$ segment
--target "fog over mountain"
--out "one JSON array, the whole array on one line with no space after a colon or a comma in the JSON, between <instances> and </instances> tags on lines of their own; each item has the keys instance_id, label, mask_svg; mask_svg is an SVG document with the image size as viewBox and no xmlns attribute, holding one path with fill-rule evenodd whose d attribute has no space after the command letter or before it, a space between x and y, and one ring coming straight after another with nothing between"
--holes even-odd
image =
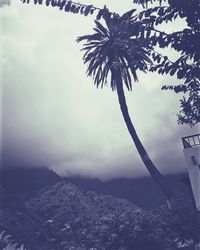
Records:
<instances>
[{"instance_id":1,"label":"fog over mountain","mask_svg":"<svg viewBox=\"0 0 200 250\"><path fill-rule=\"evenodd\" d=\"M107 179L117 177L133 177L147 174L128 133L121 114L116 94L107 87L102 90L94 88L92 78L86 77L86 68L82 61L81 45L74 42L78 35L89 34L92 30L94 16L87 17L60 12L54 8L48 8L44 6L24 5L19 1L11 1L11 5L0 9L1 20L2 24L0 30L2 52L0 65L2 96L2 129L1 152L1 167L34 166L47 166L62 175L69 175L76 174ZM139 74L139 83L134 83L133 92L126 93L128 105L133 122L140 137L150 155L160 170L164 173L170 173L184 171L185 167L182 152L181 137L199 132L199 128L177 125L176 118L180 96L171 92L161 91L162 84L171 83L177 80L148 73L147 75ZM132 1L118 2L109 0L105 2L111 10L121 13L128 10L132 7ZM102 0L83 0L82 3L89 3L102 7ZM169 25L165 27L166 32L175 28ZM171 52L167 52L172 58L178 56ZM179 22L178 28L184 27L184 23Z\"/></svg>"}]
</instances>

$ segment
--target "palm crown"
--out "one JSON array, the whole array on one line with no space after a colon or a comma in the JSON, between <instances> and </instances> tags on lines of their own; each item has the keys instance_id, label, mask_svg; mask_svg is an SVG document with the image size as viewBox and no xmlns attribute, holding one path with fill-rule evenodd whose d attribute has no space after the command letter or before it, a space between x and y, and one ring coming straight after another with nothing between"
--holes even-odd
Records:
<instances>
[{"instance_id":1,"label":"palm crown","mask_svg":"<svg viewBox=\"0 0 200 250\"><path fill-rule=\"evenodd\" d=\"M77 42L86 41L83 48L85 52L83 57L84 63L88 64L87 73L90 76L94 77L94 84L98 87L103 87L107 82L109 76L110 74L110 83L112 90L116 90L117 79L120 75L122 81L124 82L128 90L132 90L132 78L136 81L138 80L136 72L138 69L145 72L147 70L148 64L152 64L149 58L150 48L151 48L144 38L144 24L135 21L134 17L132 17L134 10L132 10L124 14L123 16L115 15L111 18L105 19L106 27L103 26L99 21L95 21L96 26L94 29L95 33L90 35L81 36L77 38ZM119 74L113 74L114 69L121 73Z\"/></svg>"},{"instance_id":2,"label":"palm crown","mask_svg":"<svg viewBox=\"0 0 200 250\"><path fill-rule=\"evenodd\" d=\"M121 111L128 130L145 166L154 180L161 189L166 197L169 208L170 208L171 191L162 175L160 173L149 157L144 147L139 138L131 120L125 98L123 86L124 82L128 90L132 90L132 78L136 81L138 80L136 72L139 70L146 72L148 65L152 63L149 57L151 53L152 46L147 39L149 35L144 23L140 22L137 22L135 17L131 17L135 10L133 10L126 13L122 16L115 15L111 18L105 18L106 28L99 22L95 20L96 26L94 29L95 33L91 35L82 36L77 39L78 42L87 40L83 48L85 52L83 59L88 65L87 74L94 78L94 84L98 87L104 87L110 74L110 83L112 90L117 90L117 93Z\"/></svg>"}]
</instances>

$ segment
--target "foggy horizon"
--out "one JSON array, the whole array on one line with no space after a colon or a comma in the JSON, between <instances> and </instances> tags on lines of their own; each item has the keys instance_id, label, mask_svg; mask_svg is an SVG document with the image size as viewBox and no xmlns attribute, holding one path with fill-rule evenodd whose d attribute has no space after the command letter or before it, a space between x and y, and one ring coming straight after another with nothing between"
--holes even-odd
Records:
<instances>
[{"instance_id":1,"label":"foggy horizon","mask_svg":"<svg viewBox=\"0 0 200 250\"><path fill-rule=\"evenodd\" d=\"M74 40L79 36L91 33L94 26L94 16L87 17L60 12L55 8L49 8L45 6L25 5L20 2L12 1L10 5L0 8L1 19L3 24L1 28L2 44L2 61L1 65L2 79L2 125L1 156L1 168L18 167L35 167L44 166L53 170L61 176L70 175L78 175L101 179L124 178L132 178L149 175L140 158L125 125L120 109L116 93L106 86L103 90L95 88L92 78L86 77L86 68L82 60L83 53L79 50L83 47ZM174 93L170 91L161 91L162 85L177 81L175 77L163 76L151 73L143 74L139 73L139 83L133 83L133 92L126 92L127 103L133 123L143 144L156 166L164 175L182 172L186 171L181 137L197 133L200 129L196 126L191 128L187 125L178 125L176 114L178 112L180 95ZM121 13L127 11L132 7L132 3L114 3L110 0L107 3L107 7L114 11ZM85 0L85 4L92 3L97 6L102 7L101 1ZM172 59L177 57L175 53L166 51ZM166 32L174 28L170 24L165 27ZM180 22L179 29L186 24Z\"/></svg>"}]
</instances>

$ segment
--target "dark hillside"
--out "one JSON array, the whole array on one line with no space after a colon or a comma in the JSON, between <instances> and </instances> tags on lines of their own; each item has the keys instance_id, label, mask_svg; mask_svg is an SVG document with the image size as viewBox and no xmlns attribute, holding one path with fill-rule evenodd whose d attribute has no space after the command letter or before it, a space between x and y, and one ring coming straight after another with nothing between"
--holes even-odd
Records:
<instances>
[{"instance_id":1,"label":"dark hillside","mask_svg":"<svg viewBox=\"0 0 200 250\"><path fill-rule=\"evenodd\" d=\"M81 188L103 194L113 195L117 197L126 199L132 202L138 206L147 209L152 209L159 206L165 202L162 194L158 188L150 177L144 177L132 179L115 179L107 181L103 181L96 179L82 178L78 176L74 177L70 177L65 179ZM188 189L187 174L177 174L175 175L170 175L166 177L167 180L172 188L175 195L184 192L185 189Z\"/></svg>"},{"instance_id":2,"label":"dark hillside","mask_svg":"<svg viewBox=\"0 0 200 250\"><path fill-rule=\"evenodd\" d=\"M4 169L0 171L0 185L5 189L11 193L15 194L20 193L24 193L36 191L49 185L53 185L60 181L61 180L59 176L54 172L53 171L43 167L40 167L36 168L12 168L4 170Z\"/></svg>"},{"instance_id":3,"label":"dark hillside","mask_svg":"<svg viewBox=\"0 0 200 250\"><path fill-rule=\"evenodd\" d=\"M132 179L120 179L103 182L99 180L84 179L79 177L61 178L50 170L42 169L14 169L1 173L1 178L0 199L4 206L0 205L0 233L4 231L20 244L24 244L28 250L123 250L178 250L177 246L182 246L188 242L192 247L194 236L194 226L191 205L191 198L186 184L182 181L183 175L170 176L167 178L176 193L175 197L176 205L173 212L168 211L162 196L150 178ZM154 208L150 212L137 205L140 204L149 209ZM115 196L126 198L127 200L118 198Z\"/></svg>"}]
</instances>

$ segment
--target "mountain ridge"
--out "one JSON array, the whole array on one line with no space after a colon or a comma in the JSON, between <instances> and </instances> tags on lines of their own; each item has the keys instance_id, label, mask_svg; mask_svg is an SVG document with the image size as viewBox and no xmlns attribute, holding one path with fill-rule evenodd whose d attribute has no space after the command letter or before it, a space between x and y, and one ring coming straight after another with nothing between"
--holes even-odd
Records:
<instances>
[{"instance_id":1,"label":"mountain ridge","mask_svg":"<svg viewBox=\"0 0 200 250\"><path fill-rule=\"evenodd\" d=\"M135 180L114 180L107 183L95 180L86 181L81 179L82 185L79 178L79 186L72 183L69 179L57 177L56 174L49 170L41 170L46 173L40 176L40 170L32 170L28 173L20 175L16 179L10 178L16 183L11 183L11 188L9 188L9 182L4 182L5 185L0 189L0 198L10 198L2 201L6 204L0 207L0 232L4 231L13 236L13 239L20 244L24 244L27 250L135 250L177 250L177 238L180 245L183 239L192 239L195 230L192 217L191 202L187 186L182 181L182 175L178 180L171 181L175 188L178 195L174 196L176 203L173 213L167 209L165 204L156 191L155 193L149 184L150 178L147 183L145 181L138 184ZM125 184L132 189L124 188L123 192L130 190L134 191L140 201L145 200L144 205L147 209L143 209L132 201L124 199L111 195L114 190L119 195L122 188ZM19 189L12 191L12 187L17 186L20 179L22 184ZM153 210L149 204L149 198L155 203ZM33 182L26 190L26 184L29 179ZM107 195L95 192L95 187L100 192L107 191ZM88 184L92 181L94 186ZM25 176L27 181L22 181ZM56 182L48 182L53 179ZM184 186L178 187L180 183ZM136 185L134 190L133 185Z\"/></svg>"}]
</instances>

